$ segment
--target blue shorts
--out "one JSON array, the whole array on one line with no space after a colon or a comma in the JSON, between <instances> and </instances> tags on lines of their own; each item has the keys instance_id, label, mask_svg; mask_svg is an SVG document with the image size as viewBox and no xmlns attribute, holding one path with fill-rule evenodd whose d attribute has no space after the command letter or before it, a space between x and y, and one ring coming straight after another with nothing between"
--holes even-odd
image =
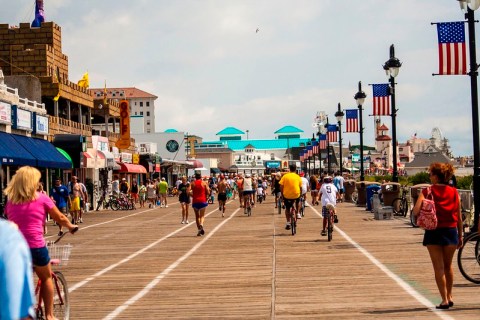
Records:
<instances>
[{"instance_id":1,"label":"blue shorts","mask_svg":"<svg viewBox=\"0 0 480 320\"><path fill-rule=\"evenodd\" d=\"M50 261L50 259L47 247L45 246L46 247L38 248L30 248L31 253L32 257L32 262L34 266L37 266L42 267L47 265Z\"/></svg>"},{"instance_id":2,"label":"blue shorts","mask_svg":"<svg viewBox=\"0 0 480 320\"><path fill-rule=\"evenodd\" d=\"M208 203L206 202L202 202L200 203L194 203L192 204L192 208L199 210L204 208L208 206Z\"/></svg>"},{"instance_id":3,"label":"blue shorts","mask_svg":"<svg viewBox=\"0 0 480 320\"><path fill-rule=\"evenodd\" d=\"M453 245L458 245L458 231L456 227L452 227L450 228L440 228L433 230L425 230L423 242L423 246L432 245L438 245L442 246Z\"/></svg>"},{"instance_id":4,"label":"blue shorts","mask_svg":"<svg viewBox=\"0 0 480 320\"><path fill-rule=\"evenodd\" d=\"M327 218L328 217L330 213L326 206L322 206L322 216L323 218Z\"/></svg>"}]
</instances>

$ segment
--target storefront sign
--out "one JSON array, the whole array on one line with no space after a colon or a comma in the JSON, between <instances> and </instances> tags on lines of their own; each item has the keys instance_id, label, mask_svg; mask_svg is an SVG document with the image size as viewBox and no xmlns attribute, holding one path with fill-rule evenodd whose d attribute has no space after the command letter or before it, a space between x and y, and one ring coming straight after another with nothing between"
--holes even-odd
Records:
<instances>
[{"instance_id":1,"label":"storefront sign","mask_svg":"<svg viewBox=\"0 0 480 320\"><path fill-rule=\"evenodd\" d=\"M133 154L129 153L122 152L121 155L121 162L126 163L132 163L132 155Z\"/></svg>"},{"instance_id":2,"label":"storefront sign","mask_svg":"<svg viewBox=\"0 0 480 320\"><path fill-rule=\"evenodd\" d=\"M39 134L48 135L49 129L49 124L48 117L36 114L35 112L33 115L34 118L34 122L33 133Z\"/></svg>"},{"instance_id":3,"label":"storefront sign","mask_svg":"<svg viewBox=\"0 0 480 320\"><path fill-rule=\"evenodd\" d=\"M132 155L132 163L135 164L139 164L140 162L140 155L137 153L136 153Z\"/></svg>"},{"instance_id":4,"label":"storefront sign","mask_svg":"<svg viewBox=\"0 0 480 320\"><path fill-rule=\"evenodd\" d=\"M32 112L25 110L21 109L14 105L13 107L12 105L12 128L15 129L19 129L23 130L32 131Z\"/></svg>"},{"instance_id":5,"label":"storefront sign","mask_svg":"<svg viewBox=\"0 0 480 320\"><path fill-rule=\"evenodd\" d=\"M120 103L120 137L118 141L116 142L116 146L120 149L128 149L130 146L130 114L129 105L127 100L122 100Z\"/></svg>"},{"instance_id":6,"label":"storefront sign","mask_svg":"<svg viewBox=\"0 0 480 320\"><path fill-rule=\"evenodd\" d=\"M0 123L11 124L11 108L12 106L10 104L3 102L0 101Z\"/></svg>"},{"instance_id":7,"label":"storefront sign","mask_svg":"<svg viewBox=\"0 0 480 320\"><path fill-rule=\"evenodd\" d=\"M281 162L279 161L266 161L265 165L267 169L268 168L272 169L276 169L280 168L280 166Z\"/></svg>"}]
</instances>

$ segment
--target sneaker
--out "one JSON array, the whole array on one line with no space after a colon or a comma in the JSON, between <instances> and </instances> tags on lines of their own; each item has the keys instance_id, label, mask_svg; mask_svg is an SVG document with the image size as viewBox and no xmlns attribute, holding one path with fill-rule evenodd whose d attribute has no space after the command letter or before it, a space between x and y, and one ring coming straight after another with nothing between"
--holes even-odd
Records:
<instances>
[{"instance_id":1,"label":"sneaker","mask_svg":"<svg viewBox=\"0 0 480 320\"><path fill-rule=\"evenodd\" d=\"M334 223L338 223L339 220L338 219L337 215L334 215Z\"/></svg>"},{"instance_id":2,"label":"sneaker","mask_svg":"<svg viewBox=\"0 0 480 320\"><path fill-rule=\"evenodd\" d=\"M186 219L185 224L189 224L189 221L187 220Z\"/></svg>"},{"instance_id":3,"label":"sneaker","mask_svg":"<svg viewBox=\"0 0 480 320\"><path fill-rule=\"evenodd\" d=\"M61 236L65 233L63 231L59 231L58 234L58 236Z\"/></svg>"},{"instance_id":4,"label":"sneaker","mask_svg":"<svg viewBox=\"0 0 480 320\"><path fill-rule=\"evenodd\" d=\"M201 230L200 228L197 233L197 236L201 236L202 235Z\"/></svg>"},{"instance_id":5,"label":"sneaker","mask_svg":"<svg viewBox=\"0 0 480 320\"><path fill-rule=\"evenodd\" d=\"M247 214L247 210L244 210L244 214Z\"/></svg>"},{"instance_id":6,"label":"sneaker","mask_svg":"<svg viewBox=\"0 0 480 320\"><path fill-rule=\"evenodd\" d=\"M205 233L205 232L202 225L201 228L201 235L204 235Z\"/></svg>"},{"instance_id":7,"label":"sneaker","mask_svg":"<svg viewBox=\"0 0 480 320\"><path fill-rule=\"evenodd\" d=\"M285 227L286 230L290 230L290 227L291 229L290 223L287 223Z\"/></svg>"},{"instance_id":8,"label":"sneaker","mask_svg":"<svg viewBox=\"0 0 480 320\"><path fill-rule=\"evenodd\" d=\"M327 234L326 230L322 230L321 234L322 236L326 236Z\"/></svg>"},{"instance_id":9,"label":"sneaker","mask_svg":"<svg viewBox=\"0 0 480 320\"><path fill-rule=\"evenodd\" d=\"M168 208L168 205L165 205L165 208Z\"/></svg>"},{"instance_id":10,"label":"sneaker","mask_svg":"<svg viewBox=\"0 0 480 320\"><path fill-rule=\"evenodd\" d=\"M300 213L297 213L297 219L302 219L302 217Z\"/></svg>"},{"instance_id":11,"label":"sneaker","mask_svg":"<svg viewBox=\"0 0 480 320\"><path fill-rule=\"evenodd\" d=\"M184 224L186 222L183 220L182 219L181 224Z\"/></svg>"},{"instance_id":12,"label":"sneaker","mask_svg":"<svg viewBox=\"0 0 480 320\"><path fill-rule=\"evenodd\" d=\"M79 220L80 223L83 223L83 219L81 217Z\"/></svg>"}]
</instances>

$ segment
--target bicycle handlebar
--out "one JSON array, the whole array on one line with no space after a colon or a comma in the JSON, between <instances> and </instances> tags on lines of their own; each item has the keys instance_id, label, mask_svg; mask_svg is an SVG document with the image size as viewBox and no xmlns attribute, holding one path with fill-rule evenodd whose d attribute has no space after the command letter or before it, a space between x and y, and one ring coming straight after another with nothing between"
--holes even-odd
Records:
<instances>
[{"instance_id":1,"label":"bicycle handlebar","mask_svg":"<svg viewBox=\"0 0 480 320\"><path fill-rule=\"evenodd\" d=\"M55 244L59 242L68 232L66 232L64 233L55 240L53 242L49 242ZM79 227L76 227L70 231L71 234L75 234L79 229Z\"/></svg>"}]
</instances>

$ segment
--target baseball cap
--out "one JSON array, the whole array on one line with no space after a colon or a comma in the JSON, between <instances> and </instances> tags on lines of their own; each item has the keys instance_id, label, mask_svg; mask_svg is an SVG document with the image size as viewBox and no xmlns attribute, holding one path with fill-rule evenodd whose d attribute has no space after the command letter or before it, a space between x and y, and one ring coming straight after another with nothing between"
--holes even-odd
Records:
<instances>
[{"instance_id":1,"label":"baseball cap","mask_svg":"<svg viewBox=\"0 0 480 320\"><path fill-rule=\"evenodd\" d=\"M251 176L248 172L245 176L245 177L249 178Z\"/></svg>"},{"instance_id":2,"label":"baseball cap","mask_svg":"<svg viewBox=\"0 0 480 320\"><path fill-rule=\"evenodd\" d=\"M127 178L122 178L122 181L125 181L126 179Z\"/></svg>"},{"instance_id":3,"label":"baseball cap","mask_svg":"<svg viewBox=\"0 0 480 320\"><path fill-rule=\"evenodd\" d=\"M298 175L300 175L300 177L304 177L305 173L304 175L304 172L302 172Z\"/></svg>"},{"instance_id":4,"label":"baseball cap","mask_svg":"<svg viewBox=\"0 0 480 320\"><path fill-rule=\"evenodd\" d=\"M163 176L161 180L164 181L165 181L165 178Z\"/></svg>"}]
</instances>

